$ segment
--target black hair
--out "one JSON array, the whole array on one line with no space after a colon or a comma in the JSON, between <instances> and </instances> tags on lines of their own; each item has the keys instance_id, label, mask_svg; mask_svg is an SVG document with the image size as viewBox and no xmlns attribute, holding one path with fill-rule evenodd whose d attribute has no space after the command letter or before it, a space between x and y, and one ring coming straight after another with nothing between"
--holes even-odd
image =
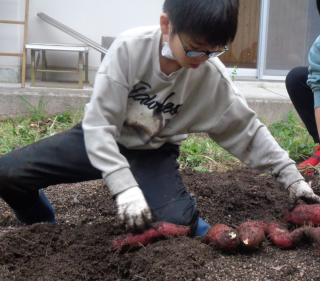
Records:
<instances>
[{"instance_id":1,"label":"black hair","mask_svg":"<svg viewBox=\"0 0 320 281\"><path fill-rule=\"evenodd\" d=\"M320 0L317 0L317 8L320 15Z\"/></svg>"},{"instance_id":2,"label":"black hair","mask_svg":"<svg viewBox=\"0 0 320 281\"><path fill-rule=\"evenodd\" d=\"M226 45L234 40L237 30L238 20L239 0L165 0L163 7L163 12L167 14L173 26L173 33L184 33L192 39L204 38L205 42L211 46L222 46Z\"/></svg>"}]
</instances>

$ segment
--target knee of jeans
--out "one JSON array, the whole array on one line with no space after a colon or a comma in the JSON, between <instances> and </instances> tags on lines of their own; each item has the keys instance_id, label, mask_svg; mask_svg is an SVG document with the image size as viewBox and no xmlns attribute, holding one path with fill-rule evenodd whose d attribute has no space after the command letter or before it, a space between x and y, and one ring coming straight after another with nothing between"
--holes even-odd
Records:
<instances>
[{"instance_id":1,"label":"knee of jeans","mask_svg":"<svg viewBox=\"0 0 320 281\"><path fill-rule=\"evenodd\" d=\"M184 226L188 226L193 227L193 226L196 222L198 220L199 214L198 212L195 212L188 216L183 216L179 218L177 217L174 223L175 224Z\"/></svg>"},{"instance_id":2,"label":"knee of jeans","mask_svg":"<svg viewBox=\"0 0 320 281\"><path fill-rule=\"evenodd\" d=\"M0 157L0 182L2 182L7 179L9 175L7 167L4 162L5 162L4 159L5 156L1 156L3 157Z\"/></svg>"},{"instance_id":3,"label":"knee of jeans","mask_svg":"<svg viewBox=\"0 0 320 281\"><path fill-rule=\"evenodd\" d=\"M198 226L199 212L195 206L196 205L193 205L190 211L182 214L178 217L175 217L176 221L175 224L185 226L189 226L190 228L190 232L189 230L188 236L193 237L195 236L197 229Z\"/></svg>"},{"instance_id":4,"label":"knee of jeans","mask_svg":"<svg viewBox=\"0 0 320 281\"><path fill-rule=\"evenodd\" d=\"M285 81L287 89L289 87L294 87L303 79L307 81L305 75L304 71L302 71L302 67L296 67L292 69L291 69L287 75Z\"/></svg>"},{"instance_id":5,"label":"knee of jeans","mask_svg":"<svg viewBox=\"0 0 320 281\"><path fill-rule=\"evenodd\" d=\"M7 162L7 156L5 155L1 157L0 158L0 189L7 185L7 184L15 182L16 174L18 174L13 172L15 171L11 171L15 168L10 166L12 166L8 160Z\"/></svg>"},{"instance_id":6,"label":"knee of jeans","mask_svg":"<svg viewBox=\"0 0 320 281\"><path fill-rule=\"evenodd\" d=\"M191 227L195 224L196 224L199 216L199 212L196 207L191 201L187 206L183 208L184 207L176 206L179 204L169 204L166 206L153 212L153 220L156 221L163 221L178 225L187 226L191 226Z\"/></svg>"}]
</instances>

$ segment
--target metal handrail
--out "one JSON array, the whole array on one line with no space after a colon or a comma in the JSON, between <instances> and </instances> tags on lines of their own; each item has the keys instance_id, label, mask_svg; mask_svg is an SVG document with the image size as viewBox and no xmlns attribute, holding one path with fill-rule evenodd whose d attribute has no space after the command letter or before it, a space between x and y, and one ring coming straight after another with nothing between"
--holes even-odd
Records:
<instances>
[{"instance_id":1,"label":"metal handrail","mask_svg":"<svg viewBox=\"0 0 320 281\"><path fill-rule=\"evenodd\" d=\"M102 47L102 46L88 38L84 36L70 28L57 21L54 19L43 13L38 13L37 16L41 18L44 21L52 25L62 31L73 37L82 42L85 43L94 49L100 52L105 54L107 51L108 50Z\"/></svg>"}]
</instances>

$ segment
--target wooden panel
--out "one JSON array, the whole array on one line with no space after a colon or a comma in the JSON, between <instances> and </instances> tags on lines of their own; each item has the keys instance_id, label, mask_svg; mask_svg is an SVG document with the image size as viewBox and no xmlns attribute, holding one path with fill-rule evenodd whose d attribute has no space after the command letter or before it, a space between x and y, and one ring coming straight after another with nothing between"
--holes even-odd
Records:
<instances>
[{"instance_id":1,"label":"wooden panel","mask_svg":"<svg viewBox=\"0 0 320 281\"><path fill-rule=\"evenodd\" d=\"M26 63L26 47L25 47L27 39L28 24L29 6L29 0L25 0L25 21L18 21L4 20L0 20L0 24L20 24L24 25L24 33L23 48L23 52L22 54L12 53L0 53L0 56L11 56L22 57L23 59L22 72L21 87L23 88L25 87L25 83Z\"/></svg>"},{"instance_id":2,"label":"wooden panel","mask_svg":"<svg viewBox=\"0 0 320 281\"><path fill-rule=\"evenodd\" d=\"M240 0L239 14L238 23L238 30L234 42L227 47L229 47L229 51L219 57L227 66L234 66L243 67L256 68L257 58L259 28L260 10L260 0Z\"/></svg>"},{"instance_id":3,"label":"wooden panel","mask_svg":"<svg viewBox=\"0 0 320 281\"><path fill-rule=\"evenodd\" d=\"M4 20L0 20L0 23L13 24L22 24L22 25L26 23L23 21L14 21Z\"/></svg>"},{"instance_id":4,"label":"wooden panel","mask_svg":"<svg viewBox=\"0 0 320 281\"><path fill-rule=\"evenodd\" d=\"M27 52L26 47L28 36L28 28L29 10L29 0L26 0L25 3L25 22L24 29L23 48L23 60L22 64L21 87L23 88L25 87L26 73L26 66Z\"/></svg>"},{"instance_id":5,"label":"wooden panel","mask_svg":"<svg viewBox=\"0 0 320 281\"><path fill-rule=\"evenodd\" d=\"M15 53L0 53L0 56L12 56L23 57L23 54Z\"/></svg>"}]
</instances>

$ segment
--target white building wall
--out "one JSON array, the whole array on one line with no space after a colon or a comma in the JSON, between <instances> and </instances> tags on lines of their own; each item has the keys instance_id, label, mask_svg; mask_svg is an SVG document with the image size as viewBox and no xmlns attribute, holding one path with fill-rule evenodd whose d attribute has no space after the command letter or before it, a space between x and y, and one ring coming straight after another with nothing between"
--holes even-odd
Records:
<instances>
[{"instance_id":1,"label":"white building wall","mask_svg":"<svg viewBox=\"0 0 320 281\"><path fill-rule=\"evenodd\" d=\"M44 13L72 29L94 41L101 44L102 36L116 36L120 33L128 29L140 26L154 25L159 24L159 18L162 11L163 0L30 0L29 16L28 43L74 43L81 44L81 42L45 22L38 17L37 13ZM23 28L16 25L0 24L0 52L22 52L23 32ZM24 20L24 6L25 0L0 0L0 19L15 20ZM75 66L77 61L77 55L63 52L59 53L55 52L47 52L48 65L70 67ZM90 80L92 80L95 72L99 66L101 53L92 49L89 54L89 58ZM21 58L0 57L0 82L1 80L1 69L21 67ZM27 65L30 66L30 52L28 50Z\"/></svg>"}]
</instances>

